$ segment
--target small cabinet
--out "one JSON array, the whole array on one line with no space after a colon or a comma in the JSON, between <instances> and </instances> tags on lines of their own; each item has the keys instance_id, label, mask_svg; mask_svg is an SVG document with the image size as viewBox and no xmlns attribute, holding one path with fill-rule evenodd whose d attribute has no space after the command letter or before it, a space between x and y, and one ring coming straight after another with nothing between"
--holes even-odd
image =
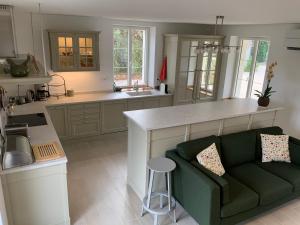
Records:
<instances>
[{"instance_id":1,"label":"small cabinet","mask_svg":"<svg viewBox=\"0 0 300 225\"><path fill-rule=\"evenodd\" d=\"M160 106L160 98L158 97L154 97L156 98L145 98L144 103L144 109L159 108Z\"/></svg>"},{"instance_id":2,"label":"small cabinet","mask_svg":"<svg viewBox=\"0 0 300 225\"><path fill-rule=\"evenodd\" d=\"M102 103L102 111L101 115L102 127L102 134L128 130L127 129L127 124L125 116L123 114L124 111L127 111L127 101L108 101L110 102L106 102Z\"/></svg>"},{"instance_id":3,"label":"small cabinet","mask_svg":"<svg viewBox=\"0 0 300 225\"><path fill-rule=\"evenodd\" d=\"M67 122L66 107L64 106L51 106L53 107L48 107L48 112L50 116L54 127L57 133L60 138L64 138L68 136Z\"/></svg>"},{"instance_id":4,"label":"small cabinet","mask_svg":"<svg viewBox=\"0 0 300 225\"><path fill-rule=\"evenodd\" d=\"M80 104L72 105L68 106L68 113L69 125L70 135L73 137L87 136L92 135L96 135L100 134L100 125L101 127L100 118L100 104L98 103L88 103L86 104Z\"/></svg>"}]
</instances>

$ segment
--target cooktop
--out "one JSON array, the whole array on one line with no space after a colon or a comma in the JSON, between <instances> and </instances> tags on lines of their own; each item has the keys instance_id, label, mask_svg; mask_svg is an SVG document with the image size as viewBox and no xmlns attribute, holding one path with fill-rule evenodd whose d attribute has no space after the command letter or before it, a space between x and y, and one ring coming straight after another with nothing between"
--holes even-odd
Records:
<instances>
[{"instance_id":1,"label":"cooktop","mask_svg":"<svg viewBox=\"0 0 300 225\"><path fill-rule=\"evenodd\" d=\"M10 116L8 118L7 125L21 124L24 123L28 124L29 127L38 126L47 125L47 120L46 122L45 114L43 113L36 113L34 114L29 114Z\"/></svg>"}]
</instances>

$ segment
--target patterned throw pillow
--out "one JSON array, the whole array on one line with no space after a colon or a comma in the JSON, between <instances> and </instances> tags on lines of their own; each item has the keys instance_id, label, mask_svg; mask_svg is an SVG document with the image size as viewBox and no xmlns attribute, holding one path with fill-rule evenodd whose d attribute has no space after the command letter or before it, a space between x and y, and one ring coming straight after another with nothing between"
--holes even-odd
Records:
<instances>
[{"instance_id":1,"label":"patterned throw pillow","mask_svg":"<svg viewBox=\"0 0 300 225\"><path fill-rule=\"evenodd\" d=\"M200 152L197 156L197 159L200 164L207 169L216 174L220 176L222 176L225 172L225 170L221 162L220 157L217 150L215 143L214 143L208 147Z\"/></svg>"},{"instance_id":2,"label":"patterned throw pillow","mask_svg":"<svg viewBox=\"0 0 300 225\"><path fill-rule=\"evenodd\" d=\"M288 142L289 140L289 136L287 135L273 135L261 134L262 150L262 162L269 162L273 161L286 162L291 162L289 151L289 146Z\"/></svg>"}]
</instances>

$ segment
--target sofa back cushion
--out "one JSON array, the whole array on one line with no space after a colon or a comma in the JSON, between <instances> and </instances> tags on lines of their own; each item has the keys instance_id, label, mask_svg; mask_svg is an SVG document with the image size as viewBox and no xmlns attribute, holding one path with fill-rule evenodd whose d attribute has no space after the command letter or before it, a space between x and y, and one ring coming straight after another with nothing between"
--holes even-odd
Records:
<instances>
[{"instance_id":1,"label":"sofa back cushion","mask_svg":"<svg viewBox=\"0 0 300 225\"><path fill-rule=\"evenodd\" d=\"M256 132L252 130L248 131L247 131L236 133L221 136L221 159L223 164L225 168L228 168L240 165L247 162L255 161L256 141Z\"/></svg>"},{"instance_id":2,"label":"sofa back cushion","mask_svg":"<svg viewBox=\"0 0 300 225\"><path fill-rule=\"evenodd\" d=\"M191 161L195 159L197 155L200 151L205 149L214 143L216 144L217 149L219 152L220 154L220 138L216 136L212 135L214 136L210 136L203 138L197 139L181 143L177 145L177 151L180 156L184 159L188 161Z\"/></svg>"},{"instance_id":3,"label":"sofa back cushion","mask_svg":"<svg viewBox=\"0 0 300 225\"><path fill-rule=\"evenodd\" d=\"M283 133L283 129L277 126L273 126L275 127L269 127L257 129L255 130L256 134L256 158L257 160L261 160L262 158L262 145L261 138L260 134L279 135L282 135Z\"/></svg>"}]
</instances>

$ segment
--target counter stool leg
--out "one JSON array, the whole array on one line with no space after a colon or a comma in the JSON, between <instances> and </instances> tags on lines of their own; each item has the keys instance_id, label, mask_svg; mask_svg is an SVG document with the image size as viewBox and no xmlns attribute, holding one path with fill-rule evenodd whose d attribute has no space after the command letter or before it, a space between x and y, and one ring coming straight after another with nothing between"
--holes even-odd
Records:
<instances>
[{"instance_id":1,"label":"counter stool leg","mask_svg":"<svg viewBox=\"0 0 300 225\"><path fill-rule=\"evenodd\" d=\"M158 225L158 215L154 215L154 225Z\"/></svg>"},{"instance_id":2,"label":"counter stool leg","mask_svg":"<svg viewBox=\"0 0 300 225\"><path fill-rule=\"evenodd\" d=\"M177 223L176 212L176 208L174 208L173 213L173 222L176 223Z\"/></svg>"},{"instance_id":3,"label":"counter stool leg","mask_svg":"<svg viewBox=\"0 0 300 225\"><path fill-rule=\"evenodd\" d=\"M147 203L147 208L150 208L151 195L152 191L153 181L154 175L154 171L152 170L150 170L150 178L148 190Z\"/></svg>"},{"instance_id":4,"label":"counter stool leg","mask_svg":"<svg viewBox=\"0 0 300 225\"><path fill-rule=\"evenodd\" d=\"M168 172L167 175L167 181L168 195L168 202L169 212L171 209L171 179L170 172Z\"/></svg>"},{"instance_id":5,"label":"counter stool leg","mask_svg":"<svg viewBox=\"0 0 300 225\"><path fill-rule=\"evenodd\" d=\"M164 197L161 193L160 195L160 208L163 208L163 197Z\"/></svg>"}]
</instances>

